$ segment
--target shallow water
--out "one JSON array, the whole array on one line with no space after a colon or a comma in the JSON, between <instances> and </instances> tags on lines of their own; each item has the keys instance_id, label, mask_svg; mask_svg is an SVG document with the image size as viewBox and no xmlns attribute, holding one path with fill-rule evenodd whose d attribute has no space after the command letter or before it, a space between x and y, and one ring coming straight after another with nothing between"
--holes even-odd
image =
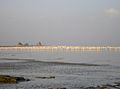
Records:
<instances>
[{"instance_id":1,"label":"shallow water","mask_svg":"<svg viewBox=\"0 0 120 89\"><path fill-rule=\"evenodd\" d=\"M105 84L111 84L117 81L120 81L120 65L119 67L120 59L120 52L114 51L60 51L53 51L49 50L45 51L35 50L37 51L21 50L23 51L15 50L4 51L6 50L2 51L0 51L0 74L5 74L17 76L23 76L23 77L31 79L31 81L27 82L22 82L18 84L0 84L0 89L44 89L48 89L48 87L52 87L55 89L59 88L60 87L65 87L68 89L80 89L80 87L85 87L93 85L94 86ZM55 76L55 79L44 79L36 78L42 76ZM8 58L9 59L4 59L4 58Z\"/></svg>"},{"instance_id":2,"label":"shallow water","mask_svg":"<svg viewBox=\"0 0 120 89\"><path fill-rule=\"evenodd\" d=\"M12 58L19 59L17 58L22 59L29 59L27 60L33 59L37 61L51 61L49 62L54 61L61 62L76 63L81 63L96 64L106 64L115 65L119 66L120 60L120 51L113 51L115 50L111 51L113 50L109 51L104 50L102 51L81 51L61 50L44 50L46 51L35 50L31 51L33 50L3 50L1 51L0 49L0 58Z\"/></svg>"}]
</instances>

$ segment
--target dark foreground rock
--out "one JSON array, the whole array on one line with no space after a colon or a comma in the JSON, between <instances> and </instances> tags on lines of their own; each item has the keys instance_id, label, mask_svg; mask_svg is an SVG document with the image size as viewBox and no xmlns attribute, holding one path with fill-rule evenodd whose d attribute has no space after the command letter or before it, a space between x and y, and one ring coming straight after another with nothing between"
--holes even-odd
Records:
<instances>
[{"instance_id":1,"label":"dark foreground rock","mask_svg":"<svg viewBox=\"0 0 120 89\"><path fill-rule=\"evenodd\" d=\"M6 83L10 84L22 82L27 81L31 81L28 79L23 78L25 77L17 77L6 75L0 75L0 83Z\"/></svg>"}]
</instances>

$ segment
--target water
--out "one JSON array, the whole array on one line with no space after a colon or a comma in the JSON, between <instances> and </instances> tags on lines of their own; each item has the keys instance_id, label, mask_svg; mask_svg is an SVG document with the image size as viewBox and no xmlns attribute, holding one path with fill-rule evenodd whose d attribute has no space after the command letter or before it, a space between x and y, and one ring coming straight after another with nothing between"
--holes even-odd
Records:
<instances>
[{"instance_id":1,"label":"water","mask_svg":"<svg viewBox=\"0 0 120 89\"><path fill-rule=\"evenodd\" d=\"M108 51L104 50L104 51L77 51L65 50L67 51L63 50L54 50L56 51L48 50L43 51L37 50L32 50L34 51L30 50L4 50L0 51L0 58L10 58L19 59L17 58L22 59L29 59L27 60L33 59L37 61L56 61L61 62L76 63L81 63L96 64L106 64L115 65L119 66L120 60L120 51L113 51L115 50Z\"/></svg>"},{"instance_id":2,"label":"water","mask_svg":"<svg viewBox=\"0 0 120 89\"><path fill-rule=\"evenodd\" d=\"M27 82L22 82L18 84L0 84L0 89L48 89L49 87L53 87L55 89L62 87L66 87L68 89L80 89L80 87L85 87L93 85L94 86L105 84L110 84L120 80L120 52L118 51L112 51L114 50L108 51L105 50L101 51L80 51L60 50L54 50L56 51L48 50L43 51L37 50L32 51L30 50L3 50L1 51L0 52L0 74L5 74L17 76L23 76L23 77L31 79L31 81ZM55 79L42 79L36 78L42 76L55 76Z\"/></svg>"}]
</instances>

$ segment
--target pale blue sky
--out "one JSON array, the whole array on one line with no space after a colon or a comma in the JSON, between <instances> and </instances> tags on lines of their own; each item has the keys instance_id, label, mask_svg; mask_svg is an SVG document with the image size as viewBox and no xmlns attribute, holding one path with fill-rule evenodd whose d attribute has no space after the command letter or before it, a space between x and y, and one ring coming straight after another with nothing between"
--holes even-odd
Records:
<instances>
[{"instance_id":1,"label":"pale blue sky","mask_svg":"<svg viewBox=\"0 0 120 89\"><path fill-rule=\"evenodd\" d=\"M21 42L27 42L32 44L36 43L40 41L45 44L55 45L59 44L60 45L120 45L120 0L0 0L0 44L15 44L20 41Z\"/></svg>"}]
</instances>

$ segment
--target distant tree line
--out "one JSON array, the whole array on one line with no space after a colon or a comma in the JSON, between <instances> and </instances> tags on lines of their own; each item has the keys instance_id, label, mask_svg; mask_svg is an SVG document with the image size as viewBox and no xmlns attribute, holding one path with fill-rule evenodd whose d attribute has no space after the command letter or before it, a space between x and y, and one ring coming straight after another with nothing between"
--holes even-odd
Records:
<instances>
[{"instance_id":1,"label":"distant tree line","mask_svg":"<svg viewBox=\"0 0 120 89\"><path fill-rule=\"evenodd\" d=\"M43 43L39 42L35 45L30 45L29 43L25 43L25 44L21 42L18 42L17 46L42 46L42 44Z\"/></svg>"}]
</instances>

